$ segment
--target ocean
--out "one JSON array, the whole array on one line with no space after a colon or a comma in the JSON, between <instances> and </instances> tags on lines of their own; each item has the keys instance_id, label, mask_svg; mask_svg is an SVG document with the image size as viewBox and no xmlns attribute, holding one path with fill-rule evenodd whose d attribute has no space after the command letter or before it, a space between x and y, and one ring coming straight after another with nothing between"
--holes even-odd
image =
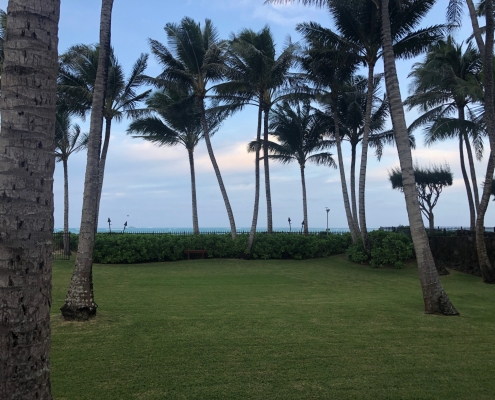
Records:
<instances>
[{"instance_id":1,"label":"ocean","mask_svg":"<svg viewBox=\"0 0 495 400\"><path fill-rule=\"evenodd\" d=\"M157 227L144 227L140 228L131 226L125 229L125 232L132 233L192 233L193 229L189 227L188 228L174 227L169 228ZM200 228L200 233L210 233L214 232L223 233L229 233L231 228L219 227L207 227L205 228ZM345 232L349 232L349 228L329 228L329 231L337 233ZM326 231L326 228L309 228L309 232L319 232ZM236 232L250 232L250 227L239 227ZM274 231L281 232L289 232L289 228L282 228L278 227L273 229ZM97 232L105 233L109 232L109 228L98 228ZM79 233L79 228L69 228L69 231L73 233ZM300 232L301 230L300 225L297 230L296 227L292 227L292 232ZM260 227L256 232L266 232L266 228ZM112 228L112 232L122 232L122 229L116 229ZM55 232L63 231L63 228L55 228Z\"/></svg>"}]
</instances>

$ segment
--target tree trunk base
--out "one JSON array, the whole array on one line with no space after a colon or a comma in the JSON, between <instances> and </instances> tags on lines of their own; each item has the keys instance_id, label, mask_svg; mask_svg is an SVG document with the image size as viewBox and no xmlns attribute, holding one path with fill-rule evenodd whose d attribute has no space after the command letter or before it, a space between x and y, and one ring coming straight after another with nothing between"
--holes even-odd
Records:
<instances>
[{"instance_id":1,"label":"tree trunk base","mask_svg":"<svg viewBox=\"0 0 495 400\"><path fill-rule=\"evenodd\" d=\"M425 305L425 314L435 314L449 316L456 316L460 314L455 308L444 291L442 290L437 297L433 297L429 299L427 298L424 299Z\"/></svg>"},{"instance_id":2,"label":"tree trunk base","mask_svg":"<svg viewBox=\"0 0 495 400\"><path fill-rule=\"evenodd\" d=\"M75 308L65 304L60 309L62 313L63 318L67 321L87 321L92 318L96 315L97 304L94 304L94 307L81 307Z\"/></svg>"},{"instance_id":3,"label":"tree trunk base","mask_svg":"<svg viewBox=\"0 0 495 400\"><path fill-rule=\"evenodd\" d=\"M486 265L485 268L480 268L481 270L483 281L484 283L491 284L495 284L495 270L494 268L490 266L490 268L486 268Z\"/></svg>"}]
</instances>

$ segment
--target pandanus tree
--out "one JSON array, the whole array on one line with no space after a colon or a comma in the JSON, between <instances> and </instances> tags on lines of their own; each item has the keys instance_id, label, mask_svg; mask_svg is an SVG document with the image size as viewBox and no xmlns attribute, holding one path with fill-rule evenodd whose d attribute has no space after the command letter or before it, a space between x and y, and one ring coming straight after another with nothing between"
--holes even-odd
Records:
<instances>
[{"instance_id":1,"label":"pandanus tree","mask_svg":"<svg viewBox=\"0 0 495 400\"><path fill-rule=\"evenodd\" d=\"M168 47L153 39L149 40L151 51L163 70L157 77L149 80L158 88L176 87L191 94L191 99L195 100L196 106L200 114L204 137L210 159L213 166L224 202L229 220L232 239L236 238L236 229L234 217L230 203L214 153L210 137L210 130L206 114L206 101L215 84L223 80L225 73L226 42L219 40L218 32L210 20L206 19L203 27L190 18L186 17L179 24L169 23L164 27L168 40Z\"/></svg>"},{"instance_id":2,"label":"pandanus tree","mask_svg":"<svg viewBox=\"0 0 495 400\"><path fill-rule=\"evenodd\" d=\"M306 23L298 25L297 29L307 38L322 40L337 43L343 48L356 54L360 62L368 68L368 83L365 118L363 133L359 181L359 226L364 246L369 252L369 244L366 223L365 200L365 191L367 158L372 110L373 106L373 80L376 63L383 55L382 51L379 10L374 2L370 0L356 0L346 1L330 0L326 2L320 1L306 1L302 1L309 4L326 4L331 13L338 31L336 32L314 23ZM429 4L435 0L417 0L406 4L398 5L391 8L392 23L391 28L394 50L396 57L407 58L418 55L442 32L442 26L435 26L420 30L413 31L421 18L429 8Z\"/></svg>"},{"instance_id":3,"label":"pandanus tree","mask_svg":"<svg viewBox=\"0 0 495 400\"><path fill-rule=\"evenodd\" d=\"M134 64L129 75L126 79L122 66L118 61L111 48L109 59L109 66L107 86L104 110L105 132L99 159L99 168L97 210L95 216L95 223L97 228L100 204L105 168L111 133L112 121L121 122L124 117L130 117L142 100L148 96L151 90L144 90L138 94L138 90L144 83L144 72L147 66L147 54L141 54ZM60 95L63 99L63 106L70 113L84 117L91 108L93 101L93 95L99 59L99 46L77 45L72 47L61 56L61 72L59 78L59 89Z\"/></svg>"},{"instance_id":4,"label":"pandanus tree","mask_svg":"<svg viewBox=\"0 0 495 400\"><path fill-rule=\"evenodd\" d=\"M286 164L297 161L300 169L302 190L304 225L304 233L308 235L308 222L305 171L306 163L310 162L319 165L324 165L336 168L336 164L330 152L321 151L332 146L331 142L325 139L327 127L325 119L318 110L312 108L309 101L305 101L302 105L291 106L289 102L284 102L273 110L270 119L270 134L277 140L268 142L269 158L275 161ZM248 151L254 151L258 143L254 141L248 145Z\"/></svg>"},{"instance_id":5,"label":"pandanus tree","mask_svg":"<svg viewBox=\"0 0 495 400\"><path fill-rule=\"evenodd\" d=\"M69 231L68 218L69 214L68 165L68 160L71 155L81 150L87 146L87 136L81 133L80 125L72 124L70 116L68 112L57 111L55 130L55 157L57 162L61 162L63 166L64 182L64 254L70 255L69 241L68 239Z\"/></svg>"},{"instance_id":6,"label":"pandanus tree","mask_svg":"<svg viewBox=\"0 0 495 400\"><path fill-rule=\"evenodd\" d=\"M289 42L277 58L274 38L268 26L256 32L246 28L231 38L227 57L226 82L216 85L217 100L233 111L240 109L247 105L255 105L258 109L257 142L260 147L255 150L255 198L251 228L246 251L246 255L250 254L256 230L259 206L260 174L260 150L262 146L264 154L268 154L268 125L269 113L272 106L290 95L291 89L289 83L293 75L289 71L294 62L295 45ZM269 159L264 156L265 188L267 207L267 230L270 234L273 229L273 224L269 168ZM264 133L263 142L261 138L262 124Z\"/></svg>"},{"instance_id":7,"label":"pandanus tree","mask_svg":"<svg viewBox=\"0 0 495 400\"><path fill-rule=\"evenodd\" d=\"M404 187L404 192L410 227L418 264L418 268L426 313L438 313L446 315L454 315L458 314L444 290L439 277L431 251L423 222L415 185L413 165L410 142L405 119L395 62L398 48L394 48L394 41L418 24L422 18L433 6L435 0L412 0L407 2L392 0L365 0L374 7L365 13L376 13L381 35L382 56L384 63L384 71L387 94L389 101L395 140L398 152ZM429 35L426 29L419 32L416 38L428 38L428 40L420 41L413 51L406 53L411 55L416 54L425 48L425 43L439 39L438 33L433 32ZM338 0L299 0L305 4L328 5ZM402 14L409 16L409 23L402 25L398 23ZM345 3L351 6L366 1L364 0L351 0ZM268 2L293 2L290 0L268 0Z\"/></svg>"},{"instance_id":8,"label":"pandanus tree","mask_svg":"<svg viewBox=\"0 0 495 400\"><path fill-rule=\"evenodd\" d=\"M67 320L87 320L96 314L97 305L94 298L92 275L92 258L94 243L99 181L99 165L101 146L101 135L103 126L104 108L106 95L108 74L108 63L110 56L110 37L113 0L103 0L100 21L100 47L98 63L92 101L92 107L88 145L81 221L77 254L73 273L64 304L61 308L63 317Z\"/></svg>"},{"instance_id":9,"label":"pandanus tree","mask_svg":"<svg viewBox=\"0 0 495 400\"><path fill-rule=\"evenodd\" d=\"M127 131L134 138L140 138L159 146L173 146L180 145L184 146L188 153L191 181L192 212L193 230L195 234L199 234L194 157L194 151L199 142L204 137L201 116L193 98L192 100L189 93L170 87L153 93L146 101L147 109L140 111L146 114L133 120ZM206 111L206 117L211 136L219 126L222 120L221 113L215 113Z\"/></svg>"},{"instance_id":10,"label":"pandanus tree","mask_svg":"<svg viewBox=\"0 0 495 400\"><path fill-rule=\"evenodd\" d=\"M481 63L481 58L478 51L469 43L463 52L462 44L456 44L451 35L444 40L440 40L429 49L424 61L414 64L412 72L408 76L413 78L410 88L411 94L404 103L410 109L416 107L423 113L409 126L411 132L420 127L425 127L425 145L431 145L450 138L457 138L459 145L460 164L467 195L470 213L470 230L475 230L476 213L479 206L479 196L472 146L474 146L476 159L481 159L483 152L483 137L485 133L482 125L470 106L479 101L483 95L480 83ZM464 151L464 147L466 151L471 181L467 172Z\"/></svg>"}]
</instances>

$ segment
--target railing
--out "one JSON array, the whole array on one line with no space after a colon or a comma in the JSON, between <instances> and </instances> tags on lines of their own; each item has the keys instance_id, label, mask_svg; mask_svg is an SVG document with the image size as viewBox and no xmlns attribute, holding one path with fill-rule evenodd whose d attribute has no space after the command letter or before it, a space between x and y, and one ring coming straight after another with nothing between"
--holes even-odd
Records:
<instances>
[{"instance_id":1,"label":"railing","mask_svg":"<svg viewBox=\"0 0 495 400\"><path fill-rule=\"evenodd\" d=\"M469 231L469 227L463 226L465 227L444 227L438 226L432 231L427 227L425 227L428 236L456 236L458 231ZM381 230L407 234L405 235L411 236L410 230L410 226L399 226L395 227L380 227ZM495 232L495 227L484 227L485 232Z\"/></svg>"},{"instance_id":2,"label":"railing","mask_svg":"<svg viewBox=\"0 0 495 400\"><path fill-rule=\"evenodd\" d=\"M98 232L98 234L109 235L107 234L116 235L122 234L131 235L172 235L183 236L194 235L194 231L139 231L133 230L131 231L122 231L102 232ZM199 235L229 235L232 233L228 230L217 231L211 230L213 231L200 231ZM300 230L284 231L276 230L278 231L272 231L272 234L304 234L304 232ZM349 230L342 229L333 229L328 232L329 233L338 234L347 233ZM310 235L324 235L328 234L324 229L321 231L311 231L307 233ZM238 230L235 234L242 235L251 233L247 230ZM255 234L265 234L269 233L266 230L262 231L257 230Z\"/></svg>"},{"instance_id":3,"label":"railing","mask_svg":"<svg viewBox=\"0 0 495 400\"><path fill-rule=\"evenodd\" d=\"M65 233L62 231L58 232L53 232L53 260L69 260L71 255L70 244L70 233Z\"/></svg>"}]
</instances>

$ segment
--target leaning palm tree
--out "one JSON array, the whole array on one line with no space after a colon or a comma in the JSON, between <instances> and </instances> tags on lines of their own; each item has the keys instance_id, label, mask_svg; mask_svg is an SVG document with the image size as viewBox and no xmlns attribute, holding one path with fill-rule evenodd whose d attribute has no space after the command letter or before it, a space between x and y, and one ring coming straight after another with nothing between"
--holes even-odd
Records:
<instances>
[{"instance_id":1,"label":"leaning palm tree","mask_svg":"<svg viewBox=\"0 0 495 400\"><path fill-rule=\"evenodd\" d=\"M71 155L81 150L87 146L87 137L81 134L80 126L76 124L72 125L70 115L66 112L62 112L58 111L57 116L55 130L55 158L57 162L62 162L64 174L64 254L69 255L70 253L69 242L68 238L69 232L68 220L69 210L68 171L68 160Z\"/></svg>"},{"instance_id":2,"label":"leaning palm tree","mask_svg":"<svg viewBox=\"0 0 495 400\"><path fill-rule=\"evenodd\" d=\"M273 110L270 119L270 124L271 134L276 138L276 142L272 141L268 141L269 157L274 160L286 164L294 161L298 162L300 168L302 189L304 224L304 233L308 235L308 222L306 192L305 175L305 167L307 162L311 162L316 164L330 166L336 169L336 164L330 152L317 152L331 146L333 144L324 138L327 130L327 125L325 119L318 110L312 109L309 101L305 101L302 105L298 104L293 108L288 102L284 102ZM254 151L258 143L255 140L248 145L248 151Z\"/></svg>"},{"instance_id":3,"label":"leaning palm tree","mask_svg":"<svg viewBox=\"0 0 495 400\"><path fill-rule=\"evenodd\" d=\"M415 63L409 77L413 78L410 88L411 94L404 103L410 109L417 107L424 113L414 121L408 129L412 131L420 127L425 127L425 144L430 145L449 138L457 138L459 145L459 152L461 169L466 189L470 213L470 229L474 231L475 227L476 214L479 207L479 195L470 137L475 148L476 158L481 159L483 152L483 137L485 133L482 124L478 123L477 118L470 118L473 113L470 105L479 101L483 95L479 82L481 70L481 58L478 51L469 43L466 49L462 51L462 44L456 44L450 35L446 40L440 40L431 47L423 62ZM466 150L471 178L471 183L466 168L464 154L464 145Z\"/></svg>"},{"instance_id":4,"label":"leaning palm tree","mask_svg":"<svg viewBox=\"0 0 495 400\"><path fill-rule=\"evenodd\" d=\"M126 81L123 69L111 49L109 61L109 69L104 111L105 131L99 162L98 195L95 222L97 227L106 160L108 152L112 122L115 121L120 122L125 117L131 116L139 103L148 96L151 90L145 90L140 93L136 92L144 83L144 72L147 66L148 54L141 54L132 67L130 74ZM99 45L74 45L61 57L61 72L59 78L59 92L63 99L63 103L68 112L84 117L87 112L91 108L99 56Z\"/></svg>"},{"instance_id":5,"label":"leaning palm tree","mask_svg":"<svg viewBox=\"0 0 495 400\"><path fill-rule=\"evenodd\" d=\"M214 84L222 80L225 72L225 51L226 43L219 40L218 32L210 20L206 19L203 28L191 18L185 17L179 24L169 23L164 27L168 40L168 47L153 39L149 40L150 47L159 64L163 67L163 71L155 78L151 79L154 85L160 88L175 86L192 94L190 98L195 100L201 118L203 133L209 156L213 166L228 215L233 241L236 236L236 229L234 217L220 171L212 147L210 137L210 128L207 121L205 101Z\"/></svg>"},{"instance_id":6,"label":"leaning palm tree","mask_svg":"<svg viewBox=\"0 0 495 400\"><path fill-rule=\"evenodd\" d=\"M172 146L181 145L185 147L188 153L191 179L192 213L194 234L199 234L194 161L194 151L198 143L204 137L201 116L194 101L190 101L190 94L173 88L169 88L153 93L146 101L146 113L152 115L145 115L135 119L130 125L127 131L134 138L141 138L158 146ZM211 135L215 132L222 120L219 113L207 113L207 120Z\"/></svg>"}]
</instances>

